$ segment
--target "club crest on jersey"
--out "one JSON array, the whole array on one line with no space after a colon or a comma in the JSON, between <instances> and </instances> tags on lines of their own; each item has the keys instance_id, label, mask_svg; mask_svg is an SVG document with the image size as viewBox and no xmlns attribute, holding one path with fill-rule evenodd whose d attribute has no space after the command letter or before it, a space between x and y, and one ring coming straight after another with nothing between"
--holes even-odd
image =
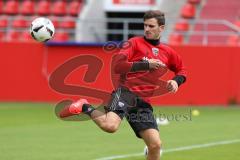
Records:
<instances>
[{"instance_id":1,"label":"club crest on jersey","mask_svg":"<svg viewBox=\"0 0 240 160\"><path fill-rule=\"evenodd\" d=\"M152 52L156 57L159 53L159 49L157 48L152 48Z\"/></svg>"}]
</instances>

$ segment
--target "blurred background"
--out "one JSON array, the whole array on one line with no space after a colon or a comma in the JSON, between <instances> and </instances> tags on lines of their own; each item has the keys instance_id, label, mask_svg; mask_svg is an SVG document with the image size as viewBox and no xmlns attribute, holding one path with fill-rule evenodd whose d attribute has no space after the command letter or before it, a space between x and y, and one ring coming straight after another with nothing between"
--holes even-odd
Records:
<instances>
[{"instance_id":1,"label":"blurred background","mask_svg":"<svg viewBox=\"0 0 240 160\"><path fill-rule=\"evenodd\" d=\"M70 84L76 87L83 86L87 89L98 89L104 92L111 92L113 85L111 77L111 56L118 51L117 47L120 42L137 35L143 35L143 16L145 11L152 9L158 9L164 12L166 17L166 27L160 42L170 45L180 54L188 70L188 78L186 83L181 86L179 92L175 94L169 94L152 98L157 118L162 114L171 116L167 125L159 123L165 151L162 159L214 159L212 158L235 160L240 154L236 148L240 148L240 80L240 0L0 0L0 69L1 73L0 94L0 159L8 160L65 159L73 160L77 159L130 159L139 160L144 159L143 152L144 144L136 138L126 122L124 121L118 133L111 135L102 132L91 122L68 122L59 120L55 115L54 109L56 103L64 99L77 99L81 97L88 98L92 104L99 104L99 99L81 94L75 94L65 90L51 88L49 81L51 74L63 64L76 57L87 55L95 57L104 63L94 81L88 82L83 79L84 75L89 68L85 65L81 65L69 74L65 80L65 84ZM28 33L32 20L41 16L51 19L56 29L54 37L51 41L44 43L35 42ZM190 116L184 121L178 122L173 116L178 114ZM107 52L104 48L109 40L113 44ZM173 76L170 72L165 78L169 79ZM191 149L180 149L184 146ZM84 60L80 63L89 63ZM117 154L123 157L118 158Z\"/></svg>"},{"instance_id":2,"label":"blurred background","mask_svg":"<svg viewBox=\"0 0 240 160\"><path fill-rule=\"evenodd\" d=\"M6 42L19 41L24 42L33 40L28 33L28 29L31 22L34 18L41 16L46 16L52 20L57 30L55 37L53 41L64 42L70 41L79 42L91 42L99 43L109 41L120 41L125 40L135 35L142 35L142 17L145 11L152 9L159 9L166 13L167 25L162 41L169 44L178 45L214 45L235 46L239 45L239 25L240 17L239 4L238 0L233 0L229 1L225 0L218 1L212 0L129 0L101 0L97 1L91 0L54 0L50 1L46 0L1 0L0 3L0 34L0 40Z\"/></svg>"}]
</instances>

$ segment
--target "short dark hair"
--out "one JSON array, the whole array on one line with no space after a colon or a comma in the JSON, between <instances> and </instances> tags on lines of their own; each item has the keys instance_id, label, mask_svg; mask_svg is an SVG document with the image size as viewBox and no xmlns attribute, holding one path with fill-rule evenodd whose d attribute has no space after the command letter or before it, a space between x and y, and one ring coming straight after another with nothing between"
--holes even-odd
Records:
<instances>
[{"instance_id":1,"label":"short dark hair","mask_svg":"<svg viewBox=\"0 0 240 160\"><path fill-rule=\"evenodd\" d=\"M144 22L145 20L153 18L157 19L157 21L159 25L159 26L164 25L165 25L165 17L164 13L158 10L150 10L146 12L145 13L143 17Z\"/></svg>"}]
</instances>

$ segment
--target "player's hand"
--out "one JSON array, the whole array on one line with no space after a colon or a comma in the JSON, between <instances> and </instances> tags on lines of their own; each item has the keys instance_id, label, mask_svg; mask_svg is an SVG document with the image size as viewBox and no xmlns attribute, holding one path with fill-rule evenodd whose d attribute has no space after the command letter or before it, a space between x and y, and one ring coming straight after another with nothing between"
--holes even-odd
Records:
<instances>
[{"instance_id":1,"label":"player's hand","mask_svg":"<svg viewBox=\"0 0 240 160\"><path fill-rule=\"evenodd\" d=\"M161 66L165 66L160 60L156 59L148 59L149 67L149 69L157 69Z\"/></svg>"},{"instance_id":2,"label":"player's hand","mask_svg":"<svg viewBox=\"0 0 240 160\"><path fill-rule=\"evenodd\" d=\"M167 84L167 88L170 92L175 93L176 93L178 89L178 85L176 81L174 80L168 80Z\"/></svg>"}]
</instances>

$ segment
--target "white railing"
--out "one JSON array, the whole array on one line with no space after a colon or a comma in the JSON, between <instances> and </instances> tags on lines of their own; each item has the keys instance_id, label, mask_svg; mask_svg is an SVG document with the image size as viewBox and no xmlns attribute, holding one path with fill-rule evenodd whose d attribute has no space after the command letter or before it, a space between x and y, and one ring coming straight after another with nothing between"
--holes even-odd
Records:
<instances>
[{"instance_id":1,"label":"white railing","mask_svg":"<svg viewBox=\"0 0 240 160\"><path fill-rule=\"evenodd\" d=\"M240 35L240 28L235 25L232 23L226 20L189 20L190 28L189 30L184 32L178 31L174 31L174 29L168 29L168 26L174 26L176 20L171 19L167 21L165 31L164 31L162 39L166 42L168 41L168 37L171 33L176 32L183 35L183 36L188 38L195 35L202 36L203 38L202 42L200 43L203 45L207 45L209 41L209 36L215 36L219 37L224 36L230 36L236 34ZM101 19L89 19L85 21L78 20L78 23L83 23L87 26L91 26L93 23L92 27L87 28L89 33L90 34L94 34L95 40L92 41L97 42L101 40L106 41L106 35L110 34L115 35L121 34L123 38L122 40L127 40L129 35L133 34L136 35L143 35L143 30L141 29L131 29L129 28L129 24L134 23L143 25L143 23L142 19L130 19L115 18L107 19L103 20L105 21L101 21ZM107 27L106 27L108 23L113 23L117 24L117 23L121 24L121 29L107 29ZM224 31L223 29L219 30L211 30L210 31L209 26L213 25L219 27L224 27ZM105 24L105 28L98 28L97 26L103 23ZM193 27L198 25L202 25L202 28L197 30ZM81 30L76 29L76 33L81 33Z\"/></svg>"},{"instance_id":2,"label":"white railing","mask_svg":"<svg viewBox=\"0 0 240 160\"><path fill-rule=\"evenodd\" d=\"M66 32L73 36L71 40L79 42L107 42L107 35L111 34L112 35L121 35L123 40L127 40L129 37L129 35L143 35L143 29L132 29L128 26L135 24L143 25L143 20L134 18L129 19L125 18L119 18L97 19L91 18L84 20L78 19L80 18L75 18L74 21L76 21L76 29L57 28L55 32ZM175 19L168 19L166 22L166 28L163 34L162 38L163 42L168 42L168 38L171 33L177 32L178 34L182 34L185 38L185 42L189 44L189 38L192 36L203 36L201 44L204 45L208 45L209 41L209 36L214 36L219 37L223 36L225 37L233 35L240 35L240 28L232 23L226 20L189 20L188 22L191 26L189 30L185 32L181 31L174 31L174 28L171 26L174 26L177 20ZM121 24L120 29L107 29L107 25L110 23ZM0 32L6 32L12 30L11 23L9 23L7 28L0 28ZM226 30L220 29L222 30L210 30L208 27L212 25L222 27ZM84 35L82 40L86 39L86 41L78 41L78 39L74 38L77 35ZM23 31L29 28L14 28L14 30ZM200 30L196 30L195 28L198 24L202 26ZM30 21L32 17L28 17L26 20ZM78 28L78 27L80 23L84 27ZM64 21L64 19L59 19L59 21ZM8 21L12 22L13 18ZM87 39L87 36L92 37Z\"/></svg>"}]
</instances>

